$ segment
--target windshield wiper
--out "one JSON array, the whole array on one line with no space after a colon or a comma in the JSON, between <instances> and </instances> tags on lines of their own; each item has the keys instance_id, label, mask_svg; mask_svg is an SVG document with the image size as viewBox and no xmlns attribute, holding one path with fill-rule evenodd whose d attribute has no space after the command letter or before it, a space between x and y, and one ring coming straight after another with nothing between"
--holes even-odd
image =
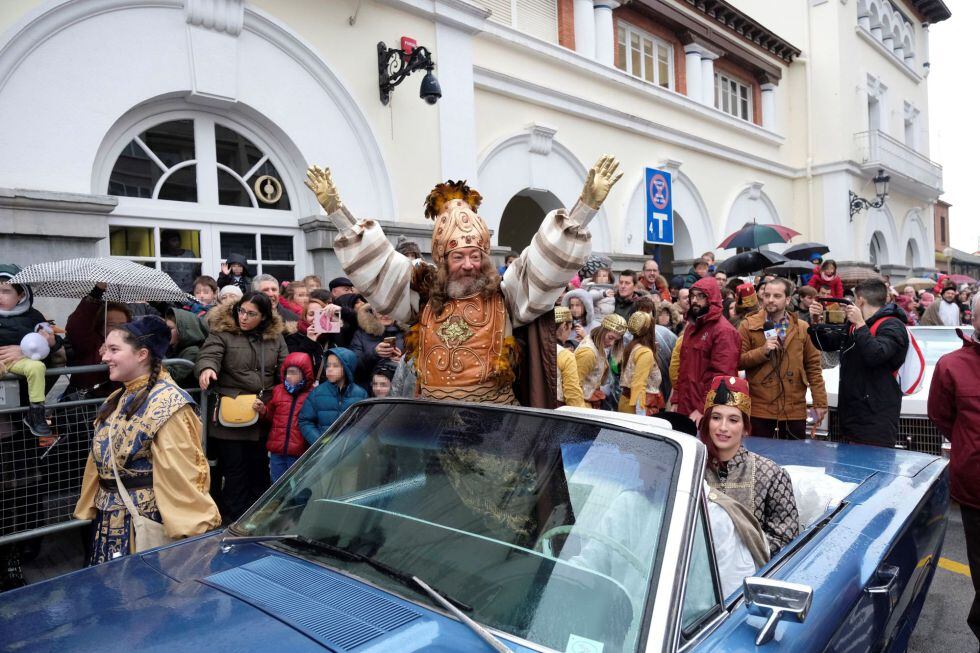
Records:
<instances>
[{"instance_id":1,"label":"windshield wiper","mask_svg":"<svg viewBox=\"0 0 980 653\"><path fill-rule=\"evenodd\" d=\"M402 583L411 589L420 589L438 604L456 617L491 647L500 653L512 653L511 649L507 648L488 630L463 613L472 611L472 607L430 586L416 576L402 571L371 557L319 540L298 534L267 534L263 535L242 536L227 535L218 543L225 552L233 545L240 543L259 543L267 541L274 541L298 545L348 561L360 562L368 565L385 575Z\"/></svg>"},{"instance_id":2,"label":"windshield wiper","mask_svg":"<svg viewBox=\"0 0 980 653\"><path fill-rule=\"evenodd\" d=\"M492 648L500 653L513 653L511 649L502 644L490 631L467 616L463 612L457 608L439 592L436 591L416 576L412 576L412 581L435 601L459 619L465 625Z\"/></svg>"},{"instance_id":3,"label":"windshield wiper","mask_svg":"<svg viewBox=\"0 0 980 653\"><path fill-rule=\"evenodd\" d=\"M372 557L319 540L298 534L267 534L265 535L239 536L226 536L220 540L219 544L225 552L233 545L243 543L259 543L269 541L297 545L347 561L365 563L390 578L397 580L411 589L419 589L414 576L393 567ZM426 586L426 588L437 593L441 599L449 602L457 609L468 612L472 611L472 607L438 590L432 590Z\"/></svg>"}]
</instances>

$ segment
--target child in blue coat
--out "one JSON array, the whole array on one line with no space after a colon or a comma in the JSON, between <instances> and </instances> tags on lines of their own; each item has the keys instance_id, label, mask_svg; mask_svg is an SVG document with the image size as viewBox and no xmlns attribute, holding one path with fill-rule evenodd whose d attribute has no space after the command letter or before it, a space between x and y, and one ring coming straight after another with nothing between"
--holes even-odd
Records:
<instances>
[{"instance_id":1,"label":"child in blue coat","mask_svg":"<svg viewBox=\"0 0 980 653\"><path fill-rule=\"evenodd\" d=\"M313 444L333 423L342 412L355 403L368 397L367 391L354 383L354 371L357 365L357 355L349 349L335 346L327 351L325 375L327 381L322 383L309 395L300 412L299 424L302 435L309 444Z\"/></svg>"}]
</instances>

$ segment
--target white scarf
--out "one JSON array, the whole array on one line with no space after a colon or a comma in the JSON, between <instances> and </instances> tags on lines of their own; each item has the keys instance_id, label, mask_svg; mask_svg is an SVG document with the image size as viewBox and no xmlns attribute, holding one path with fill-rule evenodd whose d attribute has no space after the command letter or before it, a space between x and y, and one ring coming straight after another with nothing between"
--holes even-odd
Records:
<instances>
[{"instance_id":1,"label":"white scarf","mask_svg":"<svg viewBox=\"0 0 980 653\"><path fill-rule=\"evenodd\" d=\"M947 326L960 326L960 312L959 307L955 302L951 303L944 300L940 300L939 315L941 322Z\"/></svg>"}]
</instances>

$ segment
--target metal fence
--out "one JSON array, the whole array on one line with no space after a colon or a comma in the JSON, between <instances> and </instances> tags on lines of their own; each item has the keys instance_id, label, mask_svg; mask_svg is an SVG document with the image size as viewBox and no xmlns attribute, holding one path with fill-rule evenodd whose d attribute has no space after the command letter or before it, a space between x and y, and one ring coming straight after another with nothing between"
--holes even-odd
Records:
<instances>
[{"instance_id":1,"label":"metal fence","mask_svg":"<svg viewBox=\"0 0 980 653\"><path fill-rule=\"evenodd\" d=\"M922 452L938 456L943 455L943 437L932 422L926 417L901 417L899 423L899 434L894 447L908 450ZM841 441L839 411L832 407L829 412L829 430L828 439L835 442Z\"/></svg>"},{"instance_id":2,"label":"metal fence","mask_svg":"<svg viewBox=\"0 0 980 653\"><path fill-rule=\"evenodd\" d=\"M22 392L19 406L12 394L17 392L19 376L9 375L0 380L0 545L56 531L85 525L89 521L73 519L73 512L81 490L82 479L93 436L93 422L104 398L82 398L46 404L47 412L53 435L52 442L41 444L24 423L24 416L30 406ZM58 377L75 373L104 372L108 368L104 365L48 369L47 377ZM169 359L164 362L169 368L194 366L192 362L184 359ZM198 400L199 411L204 409L207 394L195 389L187 391ZM202 437L206 437L207 419L203 419Z\"/></svg>"}]
</instances>

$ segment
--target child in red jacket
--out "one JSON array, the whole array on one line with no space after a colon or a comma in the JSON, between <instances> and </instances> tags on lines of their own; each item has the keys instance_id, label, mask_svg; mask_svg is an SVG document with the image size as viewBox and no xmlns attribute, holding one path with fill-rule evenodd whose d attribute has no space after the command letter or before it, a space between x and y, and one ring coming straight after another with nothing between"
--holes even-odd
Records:
<instances>
[{"instance_id":1,"label":"child in red jacket","mask_svg":"<svg viewBox=\"0 0 980 653\"><path fill-rule=\"evenodd\" d=\"M830 296L836 298L843 298L844 294L843 284L840 277L837 273L837 266L835 261L831 260L825 260L820 267L819 274L815 273L809 280L808 285L813 287L819 291L823 287L829 288L831 293Z\"/></svg>"},{"instance_id":2,"label":"child in red jacket","mask_svg":"<svg viewBox=\"0 0 980 653\"><path fill-rule=\"evenodd\" d=\"M307 445L300 431L298 420L300 410L313 388L313 372L311 359L307 353L295 352L288 355L282 364L281 375L283 382L275 387L271 398L268 403L263 404L259 399L255 401L255 410L266 420L271 422L271 429L267 442L267 449L269 455L270 478L273 483L306 451Z\"/></svg>"}]
</instances>

